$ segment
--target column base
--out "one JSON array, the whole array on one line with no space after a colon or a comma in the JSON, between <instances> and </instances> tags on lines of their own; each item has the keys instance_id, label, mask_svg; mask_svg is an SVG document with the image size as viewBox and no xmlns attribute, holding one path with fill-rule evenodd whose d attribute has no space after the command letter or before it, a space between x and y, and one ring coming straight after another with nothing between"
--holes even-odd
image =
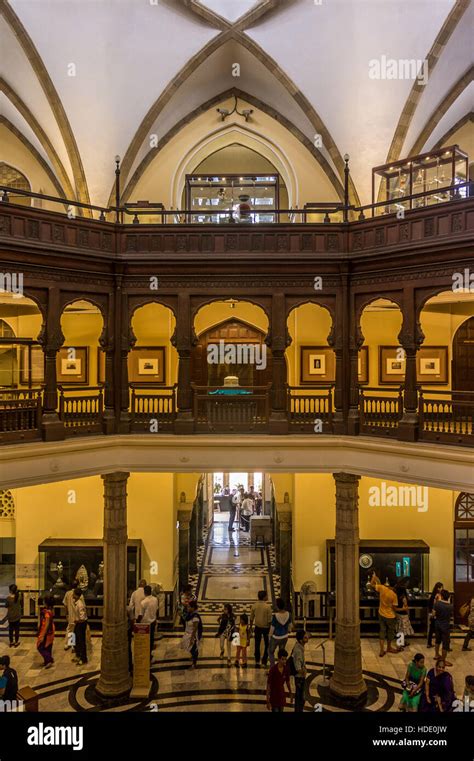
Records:
<instances>
[{"instance_id":1,"label":"column base","mask_svg":"<svg viewBox=\"0 0 474 761\"><path fill-rule=\"evenodd\" d=\"M95 688L96 695L105 703L112 703L125 697L129 697L132 685L131 678L129 681L128 685L120 688L116 688L105 684L101 684L100 678Z\"/></svg>"},{"instance_id":2,"label":"column base","mask_svg":"<svg viewBox=\"0 0 474 761\"><path fill-rule=\"evenodd\" d=\"M359 410L356 408L351 408L348 415L347 430L348 435L360 435L360 421Z\"/></svg>"},{"instance_id":3,"label":"column base","mask_svg":"<svg viewBox=\"0 0 474 761\"><path fill-rule=\"evenodd\" d=\"M398 440L407 441L417 441L419 432L419 420L417 412L405 412L398 425L397 438Z\"/></svg>"},{"instance_id":4,"label":"column base","mask_svg":"<svg viewBox=\"0 0 474 761\"><path fill-rule=\"evenodd\" d=\"M44 441L57 441L65 439L65 430L63 422L59 419L58 415L56 412L50 413L43 414L41 421L42 437Z\"/></svg>"},{"instance_id":5,"label":"column base","mask_svg":"<svg viewBox=\"0 0 474 761\"><path fill-rule=\"evenodd\" d=\"M277 435L287 434L289 429L288 419L285 412L275 412L270 415L269 422L269 433Z\"/></svg>"},{"instance_id":6,"label":"column base","mask_svg":"<svg viewBox=\"0 0 474 761\"><path fill-rule=\"evenodd\" d=\"M176 419L174 423L174 433L180 435L188 435L194 433L194 419L191 411L187 412L178 412Z\"/></svg>"},{"instance_id":7,"label":"column base","mask_svg":"<svg viewBox=\"0 0 474 761\"><path fill-rule=\"evenodd\" d=\"M120 417L118 425L118 434L127 434L131 432L131 421L130 414L128 410L124 410L120 412Z\"/></svg>"},{"instance_id":8,"label":"column base","mask_svg":"<svg viewBox=\"0 0 474 761\"><path fill-rule=\"evenodd\" d=\"M346 432L346 423L343 417L342 411L335 411L333 418L333 430L334 434L339 435L344 435Z\"/></svg>"},{"instance_id":9,"label":"column base","mask_svg":"<svg viewBox=\"0 0 474 761\"><path fill-rule=\"evenodd\" d=\"M332 700L338 706L350 710L356 710L362 708L366 704L368 692L367 687L364 682L358 687L355 686L351 688L346 685L340 685L336 683L331 678L329 685L329 694Z\"/></svg>"},{"instance_id":10,"label":"column base","mask_svg":"<svg viewBox=\"0 0 474 761\"><path fill-rule=\"evenodd\" d=\"M108 410L107 408L104 412L102 423L102 430L103 434L108 435L115 434L116 430L115 418L114 409Z\"/></svg>"}]
</instances>

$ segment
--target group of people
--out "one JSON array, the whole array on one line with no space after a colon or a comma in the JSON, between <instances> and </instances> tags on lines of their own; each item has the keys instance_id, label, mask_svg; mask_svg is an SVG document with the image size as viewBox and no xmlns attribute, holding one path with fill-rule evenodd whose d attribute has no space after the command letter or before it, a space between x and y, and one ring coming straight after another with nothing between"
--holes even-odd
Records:
<instances>
[{"instance_id":1,"label":"group of people","mask_svg":"<svg viewBox=\"0 0 474 761\"><path fill-rule=\"evenodd\" d=\"M152 587L147 583L146 579L142 579L139 583L138 587L132 594L127 607L128 625L128 652L129 670L131 674L133 670L132 647L133 633L135 624L146 624L149 628L150 650L151 659L153 659L153 654L157 622L159 613L159 600L152 592Z\"/></svg>"},{"instance_id":2,"label":"group of people","mask_svg":"<svg viewBox=\"0 0 474 761\"><path fill-rule=\"evenodd\" d=\"M451 674L446 670L447 664L443 658L438 658L433 666L429 671L425 666L425 656L418 652L408 666L404 681L402 682L403 692L401 701L399 706L400 710L409 712L444 713L452 711L456 695L453 678ZM467 698L469 706L474 704L474 675L466 675L463 696L463 700Z\"/></svg>"},{"instance_id":3,"label":"group of people","mask_svg":"<svg viewBox=\"0 0 474 761\"><path fill-rule=\"evenodd\" d=\"M261 492L256 492L252 484L246 492L242 486L231 490L227 485L220 497L220 508L222 512L229 512L228 532L238 530L234 527L234 523L244 531L249 532L250 528L250 520L252 515L262 515L263 497Z\"/></svg>"}]
</instances>

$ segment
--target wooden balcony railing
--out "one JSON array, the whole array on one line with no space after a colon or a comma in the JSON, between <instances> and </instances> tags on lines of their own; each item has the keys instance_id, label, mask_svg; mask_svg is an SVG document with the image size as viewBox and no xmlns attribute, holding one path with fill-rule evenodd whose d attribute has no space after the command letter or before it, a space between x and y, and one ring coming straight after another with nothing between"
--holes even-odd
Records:
<instances>
[{"instance_id":1,"label":"wooden balcony railing","mask_svg":"<svg viewBox=\"0 0 474 761\"><path fill-rule=\"evenodd\" d=\"M447 443L456 443L462 445L474 445L474 392L425 390L419 388L419 439Z\"/></svg>"},{"instance_id":2,"label":"wooden balcony railing","mask_svg":"<svg viewBox=\"0 0 474 761\"><path fill-rule=\"evenodd\" d=\"M192 385L194 394L194 416L196 432L249 433L259 433L266 432L268 424L270 403L269 394L270 386L241 386L238 390L245 393L212 393L216 392L228 392L232 389L212 386L201 387Z\"/></svg>"},{"instance_id":3,"label":"wooden balcony railing","mask_svg":"<svg viewBox=\"0 0 474 761\"><path fill-rule=\"evenodd\" d=\"M375 387L365 387L360 389L359 402L360 427L361 433L387 436L388 435L396 437L398 424L403 414L403 401L402 386L397 390L387 392L383 389Z\"/></svg>"},{"instance_id":4,"label":"wooden balcony railing","mask_svg":"<svg viewBox=\"0 0 474 761\"><path fill-rule=\"evenodd\" d=\"M298 387L288 386L288 415L290 430L294 432L311 433L319 432L330 433L333 429L333 385L324 387L316 386Z\"/></svg>"},{"instance_id":5,"label":"wooden balcony railing","mask_svg":"<svg viewBox=\"0 0 474 761\"><path fill-rule=\"evenodd\" d=\"M40 434L39 430L40 426L42 405L41 394L41 389L18 390L14 389L2 389L0 393L0 443L18 440L28 440L39 438Z\"/></svg>"},{"instance_id":6,"label":"wooden balcony railing","mask_svg":"<svg viewBox=\"0 0 474 761\"><path fill-rule=\"evenodd\" d=\"M130 384L131 392L131 430L135 432L173 432L173 426L176 415L176 384L168 387L158 384L149 384L145 386L138 384Z\"/></svg>"},{"instance_id":7,"label":"wooden balcony railing","mask_svg":"<svg viewBox=\"0 0 474 761\"><path fill-rule=\"evenodd\" d=\"M103 414L103 387L77 387L73 389L69 387L58 386L59 394L59 418L63 421L66 435L93 434L102 432Z\"/></svg>"}]
</instances>

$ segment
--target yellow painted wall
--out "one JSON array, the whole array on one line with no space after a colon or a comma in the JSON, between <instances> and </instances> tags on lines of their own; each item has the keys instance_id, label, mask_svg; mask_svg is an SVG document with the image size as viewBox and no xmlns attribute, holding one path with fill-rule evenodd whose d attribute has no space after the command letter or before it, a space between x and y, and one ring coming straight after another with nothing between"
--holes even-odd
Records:
<instances>
[{"instance_id":1,"label":"yellow painted wall","mask_svg":"<svg viewBox=\"0 0 474 761\"><path fill-rule=\"evenodd\" d=\"M468 121L445 141L444 142L442 147L449 146L457 144L461 150L468 154L470 163L474 161L474 126L472 121Z\"/></svg>"},{"instance_id":2,"label":"yellow painted wall","mask_svg":"<svg viewBox=\"0 0 474 761\"><path fill-rule=\"evenodd\" d=\"M97 349L99 345L98 341L103 329L103 319L101 313L89 313L83 314L64 312L61 319L61 327L65 338L63 346L73 348L86 346L88 350L88 379L86 385L96 386L98 383L97 364L98 366Z\"/></svg>"},{"instance_id":3,"label":"yellow painted wall","mask_svg":"<svg viewBox=\"0 0 474 761\"><path fill-rule=\"evenodd\" d=\"M219 301L203 306L196 314L194 320L195 331L198 336L203 332L215 325L227 320L242 320L254 326L267 334L269 322L268 318L262 308L249 302L238 301L232 309L229 304Z\"/></svg>"},{"instance_id":4,"label":"yellow painted wall","mask_svg":"<svg viewBox=\"0 0 474 761\"><path fill-rule=\"evenodd\" d=\"M96 539L103 537L103 480L97 476L12 490L16 506L16 544L17 584L22 587L38 588L40 582L38 575L38 545L47 538ZM173 473L132 473L128 482L128 538L142 540L142 576L154 583L161 583L166 590L173 590L175 581L175 558L177 553L176 518ZM150 577L150 564L154 560L158 565L158 574Z\"/></svg>"},{"instance_id":5,"label":"yellow painted wall","mask_svg":"<svg viewBox=\"0 0 474 761\"><path fill-rule=\"evenodd\" d=\"M53 196L58 196L58 191L45 170L33 155L17 136L12 133L5 124L0 124L0 160L12 166L24 174L30 183L32 192L40 193ZM41 208L60 212L64 210L64 206L44 201ZM34 204L38 205L37 199Z\"/></svg>"},{"instance_id":6,"label":"yellow painted wall","mask_svg":"<svg viewBox=\"0 0 474 761\"><path fill-rule=\"evenodd\" d=\"M359 529L361 539L417 539L425 541L431 548L429 563L429 579L425 580L428 587L440 579L451 589L453 584L453 535L454 505L459 492L428 488L428 511L419 513L415 507L369 507L369 489L373 486L380 486L381 480L362 477L359 483ZM315 580L319 591L326 590L326 540L335 537L335 483L332 474L294 474L293 525L293 568L294 586L297 591L306 580ZM323 575L314 576L314 562L322 561ZM386 480L387 487L404 485Z\"/></svg>"},{"instance_id":7,"label":"yellow painted wall","mask_svg":"<svg viewBox=\"0 0 474 761\"><path fill-rule=\"evenodd\" d=\"M307 303L292 310L288 318L288 329L293 343L287 348L286 353L288 372L288 381L290 385L299 386L301 375L300 350L302 346L328 346L327 339L331 329L332 319L328 310L318 305Z\"/></svg>"},{"instance_id":8,"label":"yellow painted wall","mask_svg":"<svg viewBox=\"0 0 474 761\"><path fill-rule=\"evenodd\" d=\"M175 328L175 318L171 310L158 303L151 303L145 305L134 312L132 319L132 328L137 339L135 346L166 346L166 386L177 384L178 360L178 354L175 348L171 345L170 340Z\"/></svg>"}]
</instances>

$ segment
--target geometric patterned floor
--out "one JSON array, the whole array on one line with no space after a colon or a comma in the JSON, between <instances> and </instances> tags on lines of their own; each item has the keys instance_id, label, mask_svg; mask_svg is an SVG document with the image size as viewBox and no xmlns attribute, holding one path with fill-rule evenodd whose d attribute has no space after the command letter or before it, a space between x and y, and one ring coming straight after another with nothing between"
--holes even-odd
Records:
<instances>
[{"instance_id":1,"label":"geometric patterned floor","mask_svg":"<svg viewBox=\"0 0 474 761\"><path fill-rule=\"evenodd\" d=\"M5 627L0 628L0 656L8 652L19 675L20 686L29 685L40 693L40 711L218 711L265 711L266 670L255 666L251 641L247 669L228 667L226 660L220 660L219 640L214 636L217 630L217 617L225 602L231 602L237 614L250 609L259 589L266 588L272 602L279 594L279 578L275 575L273 549L251 549L247 535L236 531L229 537L226 525L216 522L200 552L198 563L199 572L192 580L204 626L204 636L197 669L189 671L189 657L179 646L181 638L181 630L159 633L152 668L152 695L146 700L124 700L114 704L103 705L98 702L93 688L99 678L101 635L93 636L92 656L88 664L79 667L71 662L71 655L63 650L63 639L59 635L54 646L55 665L48 671L43 671L32 634L23 636L19 649L8 648ZM368 701L364 711L397 711L401 692L400 682L404 677L407 665L416 652L424 652L428 669L433 664L433 650L426 650L424 638L413 638L409 647L397 654L378 658L378 640L374 638L362 638L363 673L368 687ZM323 675L323 649L326 663L325 672L326 681L331 674L334 652L334 641L316 636L310 638L306 648L307 674L305 711L341 711L332 702ZM461 696L465 674L474 674L474 652L461 652L462 638L453 639L450 659L453 663L452 673L457 694ZM290 651L294 643L291 638L287 646Z\"/></svg>"}]
</instances>

